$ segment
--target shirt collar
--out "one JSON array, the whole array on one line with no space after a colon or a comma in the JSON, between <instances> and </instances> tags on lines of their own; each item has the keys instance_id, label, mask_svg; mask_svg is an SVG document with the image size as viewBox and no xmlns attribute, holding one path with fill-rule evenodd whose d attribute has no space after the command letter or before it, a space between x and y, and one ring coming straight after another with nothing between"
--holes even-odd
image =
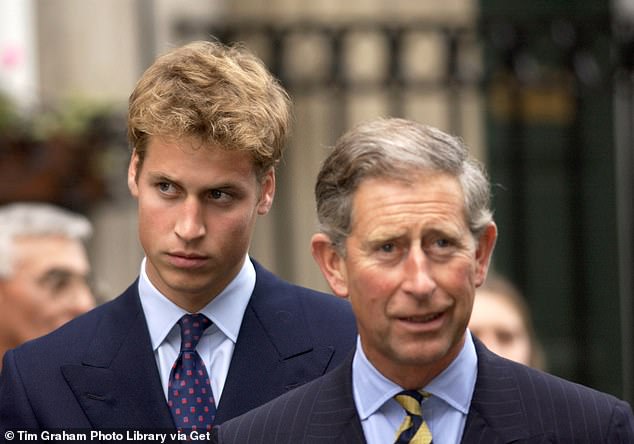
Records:
<instances>
[{"instance_id":1,"label":"shirt collar","mask_svg":"<svg viewBox=\"0 0 634 444\"><path fill-rule=\"evenodd\" d=\"M429 383L424 389L428 392L444 401L452 407L466 415L468 413L477 377L477 356L471 334L468 329L465 334L465 342L461 351L449 366Z\"/></svg>"},{"instance_id":2,"label":"shirt collar","mask_svg":"<svg viewBox=\"0 0 634 444\"><path fill-rule=\"evenodd\" d=\"M450 405L450 406L466 415L469 409L477 376L477 356L470 332L467 330L465 334L465 342L459 354L449 366L422 389ZM353 390L360 418L363 421L373 414L398 393L404 389L381 374L368 360L363 351L359 337L357 337L357 345L353 361Z\"/></svg>"},{"instance_id":3,"label":"shirt collar","mask_svg":"<svg viewBox=\"0 0 634 444\"><path fill-rule=\"evenodd\" d=\"M208 317L221 332L235 344L246 308L248 304L255 285L256 275L254 267L248 256L236 277L226 286L224 290L202 309L198 312ZM180 318L187 312L175 304L162 294L150 281L147 275L146 268L147 258L143 258L141 266L138 289L143 310L145 315L152 344L153 350L157 349L165 339Z\"/></svg>"},{"instance_id":4,"label":"shirt collar","mask_svg":"<svg viewBox=\"0 0 634 444\"><path fill-rule=\"evenodd\" d=\"M357 339L356 349L352 364L354 397L357 403L357 408L361 421L365 420L379 409L386 401L390 399L403 389L381 374L368 360L363 351L359 335Z\"/></svg>"}]
</instances>

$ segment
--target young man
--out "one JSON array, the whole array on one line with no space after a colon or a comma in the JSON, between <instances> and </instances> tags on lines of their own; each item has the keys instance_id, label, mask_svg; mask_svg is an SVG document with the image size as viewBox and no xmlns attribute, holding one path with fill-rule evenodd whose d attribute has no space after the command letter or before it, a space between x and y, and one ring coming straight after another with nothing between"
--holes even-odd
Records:
<instances>
[{"instance_id":1,"label":"young man","mask_svg":"<svg viewBox=\"0 0 634 444\"><path fill-rule=\"evenodd\" d=\"M485 280L497 234L489 206L489 184L482 167L469 156L462 142L438 130L400 118L367 122L344 135L324 162L316 184L317 211L322 230L312 238L313 254L336 296L350 299L360 332L355 353L338 368L324 376L219 427L213 439L222 444L287 443L411 443L438 444L475 443L634 443L634 417L628 404L613 397L509 361L490 352L466 330L476 290Z\"/></svg>"},{"instance_id":2,"label":"young man","mask_svg":"<svg viewBox=\"0 0 634 444\"><path fill-rule=\"evenodd\" d=\"M24 202L11 204L0 207L0 360L6 351L30 340L46 334L95 306L95 299L89 284L91 269L84 242L92 233L92 227L88 219L83 216L49 204Z\"/></svg>"},{"instance_id":3,"label":"young man","mask_svg":"<svg viewBox=\"0 0 634 444\"><path fill-rule=\"evenodd\" d=\"M253 408L334 368L355 344L354 319L348 302L283 282L247 256L256 218L269 212L275 192L275 166L281 155L289 122L289 101L286 93L258 59L244 49L211 42L195 42L165 54L146 70L129 99L128 135L133 150L128 173L128 186L138 202L139 237L145 252L139 278L121 296L46 337L8 353L0 385L0 431L27 429L105 429L202 431Z\"/></svg>"}]
</instances>

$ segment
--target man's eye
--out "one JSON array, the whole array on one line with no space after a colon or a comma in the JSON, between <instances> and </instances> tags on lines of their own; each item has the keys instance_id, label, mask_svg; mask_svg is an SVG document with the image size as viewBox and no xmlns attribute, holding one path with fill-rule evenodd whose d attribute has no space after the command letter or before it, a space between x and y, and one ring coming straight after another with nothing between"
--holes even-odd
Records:
<instances>
[{"instance_id":1,"label":"man's eye","mask_svg":"<svg viewBox=\"0 0 634 444\"><path fill-rule=\"evenodd\" d=\"M385 243L387 244L382 244L380 248L381 252L388 253L390 253L394 251L395 249L395 245L392 243Z\"/></svg>"},{"instance_id":2,"label":"man's eye","mask_svg":"<svg viewBox=\"0 0 634 444\"><path fill-rule=\"evenodd\" d=\"M162 182L157 185L159 190L164 193L169 193L174 192L174 185L168 182Z\"/></svg>"},{"instance_id":3,"label":"man's eye","mask_svg":"<svg viewBox=\"0 0 634 444\"><path fill-rule=\"evenodd\" d=\"M228 203L232 200L234 196L225 191L214 189L215 190L210 190L208 193L208 198L213 201L220 201L224 203Z\"/></svg>"},{"instance_id":4,"label":"man's eye","mask_svg":"<svg viewBox=\"0 0 634 444\"><path fill-rule=\"evenodd\" d=\"M50 284L52 289L57 292L62 290L68 287L70 282L70 276L65 276L51 281Z\"/></svg>"},{"instance_id":5,"label":"man's eye","mask_svg":"<svg viewBox=\"0 0 634 444\"><path fill-rule=\"evenodd\" d=\"M451 256L456 249L457 243L453 239L445 237L431 238L426 245L425 250L431 257L442 258L446 258Z\"/></svg>"},{"instance_id":6,"label":"man's eye","mask_svg":"<svg viewBox=\"0 0 634 444\"><path fill-rule=\"evenodd\" d=\"M69 272L61 270L52 270L42 277L39 281L42 286L50 291L55 294L62 291L68 287L73 279L73 275Z\"/></svg>"},{"instance_id":7,"label":"man's eye","mask_svg":"<svg viewBox=\"0 0 634 444\"><path fill-rule=\"evenodd\" d=\"M448 247L452 244L451 243L448 239L442 239L442 238L436 240L435 243L437 247L444 248Z\"/></svg>"}]
</instances>

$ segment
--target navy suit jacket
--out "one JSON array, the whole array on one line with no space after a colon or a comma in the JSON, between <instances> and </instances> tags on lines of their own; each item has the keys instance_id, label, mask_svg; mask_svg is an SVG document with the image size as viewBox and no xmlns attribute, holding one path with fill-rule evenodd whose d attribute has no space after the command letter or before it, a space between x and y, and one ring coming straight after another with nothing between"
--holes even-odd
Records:
<instances>
[{"instance_id":1,"label":"navy suit jacket","mask_svg":"<svg viewBox=\"0 0 634 444\"><path fill-rule=\"evenodd\" d=\"M478 376L461 443L497 444L502 443L634 443L634 417L628 404L611 396L504 359L490 352L478 341L474 340L478 357ZM213 442L219 444L309 444L358 444L366 442L354 402L352 387L352 353L343 364L333 371L246 414L225 423L214 430Z\"/></svg>"},{"instance_id":2,"label":"navy suit jacket","mask_svg":"<svg viewBox=\"0 0 634 444\"><path fill-rule=\"evenodd\" d=\"M6 430L83 429L102 429L175 430L164 395L144 315L135 282L119 297L70 322L54 332L6 353L0 379L0 441ZM217 411L216 424L237 416L325 373L341 362L354 347L356 335L355 322L349 303L332 296L289 284L276 277L255 262L256 284L244 316L226 381Z\"/></svg>"}]
</instances>

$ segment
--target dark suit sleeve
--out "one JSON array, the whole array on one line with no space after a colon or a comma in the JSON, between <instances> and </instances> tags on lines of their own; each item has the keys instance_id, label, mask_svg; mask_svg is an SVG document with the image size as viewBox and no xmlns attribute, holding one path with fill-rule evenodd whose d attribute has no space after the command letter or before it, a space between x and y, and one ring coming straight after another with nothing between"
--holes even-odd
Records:
<instances>
[{"instance_id":1,"label":"dark suit sleeve","mask_svg":"<svg viewBox=\"0 0 634 444\"><path fill-rule=\"evenodd\" d=\"M614 408L609 427L606 442L611 443L634 443L634 416L630 405L622 401L618 401Z\"/></svg>"},{"instance_id":2,"label":"dark suit sleeve","mask_svg":"<svg viewBox=\"0 0 634 444\"><path fill-rule=\"evenodd\" d=\"M24 385L19 372L14 351L9 351L4 355L3 366L0 375L0 437L4 437L6 431L27 430L35 430L39 428L34 413L31 408L29 401L24 389Z\"/></svg>"},{"instance_id":3,"label":"dark suit sleeve","mask_svg":"<svg viewBox=\"0 0 634 444\"><path fill-rule=\"evenodd\" d=\"M218 428L216 427L212 430L210 440L207 442L210 444L218 444Z\"/></svg>"}]
</instances>

